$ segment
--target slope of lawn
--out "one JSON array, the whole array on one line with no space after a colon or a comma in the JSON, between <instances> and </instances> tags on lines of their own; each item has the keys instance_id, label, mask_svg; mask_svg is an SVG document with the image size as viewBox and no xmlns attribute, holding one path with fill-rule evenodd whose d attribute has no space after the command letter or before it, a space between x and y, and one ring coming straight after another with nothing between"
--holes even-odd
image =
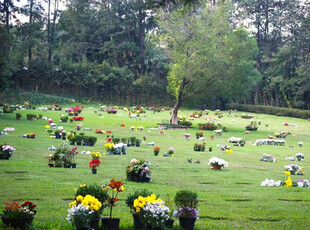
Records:
<instances>
[{"instance_id":1,"label":"slope of lawn","mask_svg":"<svg viewBox=\"0 0 310 230\"><path fill-rule=\"evenodd\" d=\"M242 112L237 112L230 115L226 112L219 122L228 128L228 132L211 140L209 136L214 135L214 131L204 131L206 146L206 152L193 152L194 143L202 142L195 139L195 133L199 132L198 123L205 123L207 117L217 118L212 111L208 116L193 120L193 128L186 130L165 130L165 134L161 134L157 124L170 118L169 111L157 113L146 111L147 117L130 119L127 112L119 110L116 115L99 112L99 105L86 106L81 115L86 118L82 122L84 127L92 128L92 131L83 131L87 135L96 136L98 140L94 147L78 146L78 151L87 150L105 153L106 134L95 134L95 129L111 130L114 137L129 137L134 136L140 139L145 136L146 140L141 146L127 148L127 155L105 155L101 160L102 164L98 169L98 174L92 174L88 164L91 156L78 154L76 159L77 165L76 169L56 168L48 168L47 161L48 147L60 145L61 140L51 139L45 129L46 121L42 120L26 121L26 114L31 113L51 118L68 132L72 130L78 122L60 124L58 120L65 111L51 111L27 110L19 111L22 115L22 120L16 121L14 113L0 115L0 131L7 127L14 127L16 131L0 136L0 143L7 143L16 149L11 160L0 160L0 202L17 200L22 201L30 200L37 204L37 213L34 220L34 229L74 229L66 220L68 205L74 198L75 189L81 184L96 183L102 185L108 182L110 178L125 180L125 191L120 194L120 199L113 211L113 216L121 218L120 229L132 229L133 223L131 213L124 201L127 195L141 189L149 189L164 200L172 199L179 189L189 189L198 193L199 199L199 218L196 223L196 229L308 229L310 221L310 189L295 187L261 187L260 183L267 178L278 180L283 180L287 178L283 173L285 165L294 163L304 167L304 176L291 175L293 180L310 179L310 141L309 121L300 119L259 114L255 114L254 120L263 122L257 131L246 135L244 127L249 124L251 120L239 118ZM145 184L126 181L125 169L132 158L148 160L153 164L151 183ZM256 140L286 130L293 133L286 138L285 146L254 146ZM243 147L232 146L233 154L220 153L219 144L228 144L228 138L233 136L245 138L247 144ZM229 166L219 171L211 170L207 160L214 156L227 160ZM305 161L295 162L286 161L284 157L292 157L299 152L305 153ZM273 155L277 159L276 163L263 162L259 160L264 153ZM153 141L161 148L159 156L154 156L153 147L146 144ZM163 157L162 154L170 147L176 148L174 157ZM36 139L22 138L27 131L36 133ZM144 126L144 131L131 131L130 126ZM186 110L179 113L188 117L194 111ZM191 133L190 141L184 139L184 133ZM284 126L284 122L293 123L298 127ZM97 115L95 110L102 114L104 119ZM301 147L297 146L300 141L305 144ZM188 163L186 159L192 159L194 163ZM200 164L194 164L195 160L200 160ZM175 225L177 230L178 222L176 218ZM213 148L212 152L208 151L209 147ZM125 123L125 128L119 125Z\"/></svg>"}]
</instances>

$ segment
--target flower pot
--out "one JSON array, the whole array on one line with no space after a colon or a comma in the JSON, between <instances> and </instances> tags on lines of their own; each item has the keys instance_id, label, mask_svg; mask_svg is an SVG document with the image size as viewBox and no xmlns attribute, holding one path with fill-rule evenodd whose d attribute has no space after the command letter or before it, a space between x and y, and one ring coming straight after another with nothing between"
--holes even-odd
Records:
<instances>
[{"instance_id":1,"label":"flower pot","mask_svg":"<svg viewBox=\"0 0 310 230\"><path fill-rule=\"evenodd\" d=\"M298 156L296 157L298 161L302 161L302 157L300 156Z\"/></svg>"},{"instance_id":2,"label":"flower pot","mask_svg":"<svg viewBox=\"0 0 310 230\"><path fill-rule=\"evenodd\" d=\"M71 165L64 165L64 168L71 168Z\"/></svg>"},{"instance_id":3,"label":"flower pot","mask_svg":"<svg viewBox=\"0 0 310 230\"><path fill-rule=\"evenodd\" d=\"M91 170L93 171L92 172L93 174L97 174L97 169L95 168Z\"/></svg>"},{"instance_id":4,"label":"flower pot","mask_svg":"<svg viewBox=\"0 0 310 230\"><path fill-rule=\"evenodd\" d=\"M195 223L196 219L195 217L179 217L180 226L184 229L187 230L194 230Z\"/></svg>"},{"instance_id":5,"label":"flower pot","mask_svg":"<svg viewBox=\"0 0 310 230\"><path fill-rule=\"evenodd\" d=\"M170 218L169 218L166 223L166 227L169 228L173 229L171 228L173 228L174 220Z\"/></svg>"},{"instance_id":6,"label":"flower pot","mask_svg":"<svg viewBox=\"0 0 310 230\"><path fill-rule=\"evenodd\" d=\"M47 165L50 167L54 167L54 164L51 163Z\"/></svg>"},{"instance_id":7,"label":"flower pot","mask_svg":"<svg viewBox=\"0 0 310 230\"><path fill-rule=\"evenodd\" d=\"M101 218L99 217L94 217L91 222L90 225L91 229L96 230L100 229L99 228L99 223Z\"/></svg>"},{"instance_id":8,"label":"flower pot","mask_svg":"<svg viewBox=\"0 0 310 230\"><path fill-rule=\"evenodd\" d=\"M141 229L143 228L143 224L141 222L139 214L135 213L133 215L133 229Z\"/></svg>"},{"instance_id":9,"label":"flower pot","mask_svg":"<svg viewBox=\"0 0 310 230\"><path fill-rule=\"evenodd\" d=\"M221 170L222 166L223 165L212 165L211 169L214 170Z\"/></svg>"},{"instance_id":10,"label":"flower pot","mask_svg":"<svg viewBox=\"0 0 310 230\"><path fill-rule=\"evenodd\" d=\"M119 218L103 218L101 219L102 223L102 226L104 230L119 230L119 226L120 220Z\"/></svg>"},{"instance_id":11,"label":"flower pot","mask_svg":"<svg viewBox=\"0 0 310 230\"><path fill-rule=\"evenodd\" d=\"M3 222L6 227L11 227L15 229L19 229L23 230L28 229L31 227L34 217L33 216L29 217L20 218L10 219L6 218L6 217L4 214L1 218Z\"/></svg>"},{"instance_id":12,"label":"flower pot","mask_svg":"<svg viewBox=\"0 0 310 230\"><path fill-rule=\"evenodd\" d=\"M76 163L72 163L72 168L76 168Z\"/></svg>"}]
</instances>

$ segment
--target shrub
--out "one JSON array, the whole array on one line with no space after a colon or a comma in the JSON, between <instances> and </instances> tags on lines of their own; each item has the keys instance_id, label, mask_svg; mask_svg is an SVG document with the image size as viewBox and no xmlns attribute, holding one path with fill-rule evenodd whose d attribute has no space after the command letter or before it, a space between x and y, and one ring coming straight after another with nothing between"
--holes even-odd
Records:
<instances>
[{"instance_id":1,"label":"shrub","mask_svg":"<svg viewBox=\"0 0 310 230\"><path fill-rule=\"evenodd\" d=\"M216 130L222 127L219 125L213 124L215 123L208 122L205 124L200 123L198 124L199 128L199 129L204 130Z\"/></svg>"},{"instance_id":2,"label":"shrub","mask_svg":"<svg viewBox=\"0 0 310 230\"><path fill-rule=\"evenodd\" d=\"M27 114L26 117L27 115L27 120L30 120L37 119L37 115L33 114Z\"/></svg>"},{"instance_id":3,"label":"shrub","mask_svg":"<svg viewBox=\"0 0 310 230\"><path fill-rule=\"evenodd\" d=\"M188 208L188 207L196 209L198 206L198 197L197 193L193 192L189 190L181 190L177 192L175 196L174 201L178 209L183 208Z\"/></svg>"},{"instance_id":4,"label":"shrub","mask_svg":"<svg viewBox=\"0 0 310 230\"><path fill-rule=\"evenodd\" d=\"M118 143L120 142L120 138L115 138L117 137L113 138L113 143L117 144Z\"/></svg>"},{"instance_id":5,"label":"shrub","mask_svg":"<svg viewBox=\"0 0 310 230\"><path fill-rule=\"evenodd\" d=\"M68 117L67 116L65 117L61 117L60 120L64 123L68 121Z\"/></svg>"},{"instance_id":6,"label":"shrub","mask_svg":"<svg viewBox=\"0 0 310 230\"><path fill-rule=\"evenodd\" d=\"M20 113L16 113L16 119L21 119L22 115Z\"/></svg>"},{"instance_id":7,"label":"shrub","mask_svg":"<svg viewBox=\"0 0 310 230\"><path fill-rule=\"evenodd\" d=\"M92 146L94 146L97 140L97 137L91 136L88 137L88 141L87 145Z\"/></svg>"},{"instance_id":8,"label":"shrub","mask_svg":"<svg viewBox=\"0 0 310 230\"><path fill-rule=\"evenodd\" d=\"M270 114L278 116L285 116L306 119L310 118L310 111L308 110L294 109L279 107L270 106L256 105L251 105L232 103L230 103L226 105L227 108L242 111Z\"/></svg>"}]
</instances>

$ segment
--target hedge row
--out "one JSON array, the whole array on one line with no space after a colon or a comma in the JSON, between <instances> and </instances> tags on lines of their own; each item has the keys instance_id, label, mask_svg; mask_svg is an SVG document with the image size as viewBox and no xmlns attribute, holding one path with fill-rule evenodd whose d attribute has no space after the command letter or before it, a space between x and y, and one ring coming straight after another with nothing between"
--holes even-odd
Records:
<instances>
[{"instance_id":1,"label":"hedge row","mask_svg":"<svg viewBox=\"0 0 310 230\"><path fill-rule=\"evenodd\" d=\"M256 105L239 104L235 103L230 103L226 105L226 109L231 109L240 111L244 111L258 113L262 113L274 115L278 116L297 117L295 118L309 119L310 117L310 110L291 109L287 108L270 106Z\"/></svg>"},{"instance_id":2,"label":"hedge row","mask_svg":"<svg viewBox=\"0 0 310 230\"><path fill-rule=\"evenodd\" d=\"M46 104L69 104L73 102L72 98L62 97L51 95L43 94L39 92L29 91L23 91L19 89L6 88L1 94L0 92L0 104L6 104L4 103L11 104L24 104L25 101L27 101L31 104L41 104L39 105Z\"/></svg>"}]
</instances>

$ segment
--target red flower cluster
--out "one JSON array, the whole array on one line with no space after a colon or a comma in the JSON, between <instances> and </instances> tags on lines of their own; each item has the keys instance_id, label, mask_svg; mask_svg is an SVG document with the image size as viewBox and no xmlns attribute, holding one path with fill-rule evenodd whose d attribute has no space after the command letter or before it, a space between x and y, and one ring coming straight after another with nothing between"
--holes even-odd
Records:
<instances>
[{"instance_id":1,"label":"red flower cluster","mask_svg":"<svg viewBox=\"0 0 310 230\"><path fill-rule=\"evenodd\" d=\"M92 159L89 163L89 167L95 169L95 168L100 166L100 162L101 163L99 159Z\"/></svg>"},{"instance_id":2,"label":"red flower cluster","mask_svg":"<svg viewBox=\"0 0 310 230\"><path fill-rule=\"evenodd\" d=\"M103 134L103 131L99 129L96 129L95 132L97 134Z\"/></svg>"},{"instance_id":3,"label":"red flower cluster","mask_svg":"<svg viewBox=\"0 0 310 230\"><path fill-rule=\"evenodd\" d=\"M79 107L77 104L73 109L73 112L76 113L81 113L83 108L85 107L83 106Z\"/></svg>"},{"instance_id":4,"label":"red flower cluster","mask_svg":"<svg viewBox=\"0 0 310 230\"><path fill-rule=\"evenodd\" d=\"M72 119L75 121L83 121L84 117L78 116L80 117L73 117Z\"/></svg>"},{"instance_id":5,"label":"red flower cluster","mask_svg":"<svg viewBox=\"0 0 310 230\"><path fill-rule=\"evenodd\" d=\"M13 203L5 202L3 203L6 205L5 208L6 210L11 211L16 211L20 209L22 207L18 204L20 203L16 201L11 202Z\"/></svg>"}]
</instances>

